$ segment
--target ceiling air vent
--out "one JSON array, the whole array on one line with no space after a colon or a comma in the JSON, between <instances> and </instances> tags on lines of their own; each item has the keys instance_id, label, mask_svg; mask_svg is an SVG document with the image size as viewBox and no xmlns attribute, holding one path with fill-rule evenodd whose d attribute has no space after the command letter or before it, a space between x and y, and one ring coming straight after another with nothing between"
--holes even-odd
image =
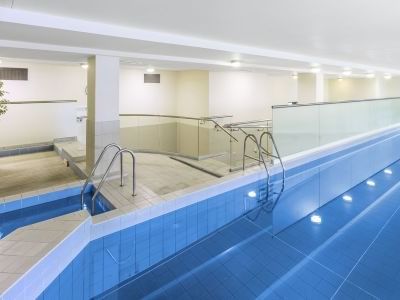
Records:
<instances>
[{"instance_id":1,"label":"ceiling air vent","mask_svg":"<svg viewBox=\"0 0 400 300\"><path fill-rule=\"evenodd\" d=\"M0 80L28 80L28 69L26 68L14 68L0 67Z\"/></svg>"},{"instance_id":2,"label":"ceiling air vent","mask_svg":"<svg viewBox=\"0 0 400 300\"><path fill-rule=\"evenodd\" d=\"M160 83L160 74L144 74L144 83Z\"/></svg>"}]
</instances>

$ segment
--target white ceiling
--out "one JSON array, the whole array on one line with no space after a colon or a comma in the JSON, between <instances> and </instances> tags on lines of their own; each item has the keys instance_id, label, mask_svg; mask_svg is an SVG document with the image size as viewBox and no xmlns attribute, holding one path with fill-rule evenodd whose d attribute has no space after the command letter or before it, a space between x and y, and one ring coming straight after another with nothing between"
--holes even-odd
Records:
<instances>
[{"instance_id":1,"label":"white ceiling","mask_svg":"<svg viewBox=\"0 0 400 300\"><path fill-rule=\"evenodd\" d=\"M352 66L362 72L368 69L394 72L400 68L400 0L352 0L342 1L310 0L253 0L249 1L229 0L145 0L84 0L57 1L53 0L0 0L0 6L13 9L0 11L0 47L33 48L37 51L44 51L38 44L74 47L81 49L57 49L61 52L84 52L88 55L96 53L100 50L124 52L130 58L144 54L178 64L182 62L218 66L237 57L251 68L279 67L285 69L308 69L311 62L319 62L332 72L346 66ZM6 41L19 41L32 43L10 46ZM29 12L43 13L39 17ZM50 16L60 16L65 18L55 18Z\"/></svg>"}]
</instances>

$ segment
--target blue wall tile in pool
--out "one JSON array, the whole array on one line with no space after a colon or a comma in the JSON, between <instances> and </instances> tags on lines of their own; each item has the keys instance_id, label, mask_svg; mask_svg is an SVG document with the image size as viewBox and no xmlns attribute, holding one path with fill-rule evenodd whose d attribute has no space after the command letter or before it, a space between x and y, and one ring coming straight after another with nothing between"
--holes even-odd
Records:
<instances>
[{"instance_id":1,"label":"blue wall tile in pool","mask_svg":"<svg viewBox=\"0 0 400 300\"><path fill-rule=\"evenodd\" d=\"M56 290L60 292L60 282L71 288L72 279L72 299L88 299L97 295L136 274L172 255L236 218L241 216L245 211L245 201L248 208L257 205L257 200L247 196L248 191L256 189L257 193L260 183L255 183L191 205L120 231L92 241L88 245L46 290L42 295L50 294L53 298L57 294Z\"/></svg>"}]
</instances>

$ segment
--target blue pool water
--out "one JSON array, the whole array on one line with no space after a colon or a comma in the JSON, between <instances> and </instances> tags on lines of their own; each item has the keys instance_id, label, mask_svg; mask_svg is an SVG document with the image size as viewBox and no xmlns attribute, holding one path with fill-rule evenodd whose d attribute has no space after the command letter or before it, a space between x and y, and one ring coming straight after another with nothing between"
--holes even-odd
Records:
<instances>
[{"instance_id":1,"label":"blue pool water","mask_svg":"<svg viewBox=\"0 0 400 300\"><path fill-rule=\"evenodd\" d=\"M79 194L74 196L68 197L53 201L23 208L0 214L0 238L2 238L18 228L39 222L77 211L81 210L81 198ZM96 200L95 210L94 215L110 210L114 207L103 197L99 196ZM91 193L86 193L84 196L84 200L87 207L91 207Z\"/></svg>"},{"instance_id":2,"label":"blue pool water","mask_svg":"<svg viewBox=\"0 0 400 300\"><path fill-rule=\"evenodd\" d=\"M259 214L255 211L232 222L193 245L168 258L155 266L124 281L95 298L100 299L297 299L400 299L400 235L397 231L400 227L400 163L396 162L328 203L315 212L276 235L272 235L272 214L264 211ZM321 224L311 222L311 215L319 215Z\"/></svg>"}]
</instances>

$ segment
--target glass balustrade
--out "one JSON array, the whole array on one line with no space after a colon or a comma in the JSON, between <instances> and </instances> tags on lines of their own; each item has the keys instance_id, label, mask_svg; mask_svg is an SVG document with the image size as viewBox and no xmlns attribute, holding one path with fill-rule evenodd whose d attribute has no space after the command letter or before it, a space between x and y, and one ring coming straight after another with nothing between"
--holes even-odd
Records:
<instances>
[{"instance_id":1,"label":"glass balustrade","mask_svg":"<svg viewBox=\"0 0 400 300\"><path fill-rule=\"evenodd\" d=\"M383 99L339 102L319 103L304 105L295 105L273 106L273 133L282 156L286 156L321 146L347 138L391 126L400 122L400 98L389 98Z\"/></svg>"}]
</instances>

